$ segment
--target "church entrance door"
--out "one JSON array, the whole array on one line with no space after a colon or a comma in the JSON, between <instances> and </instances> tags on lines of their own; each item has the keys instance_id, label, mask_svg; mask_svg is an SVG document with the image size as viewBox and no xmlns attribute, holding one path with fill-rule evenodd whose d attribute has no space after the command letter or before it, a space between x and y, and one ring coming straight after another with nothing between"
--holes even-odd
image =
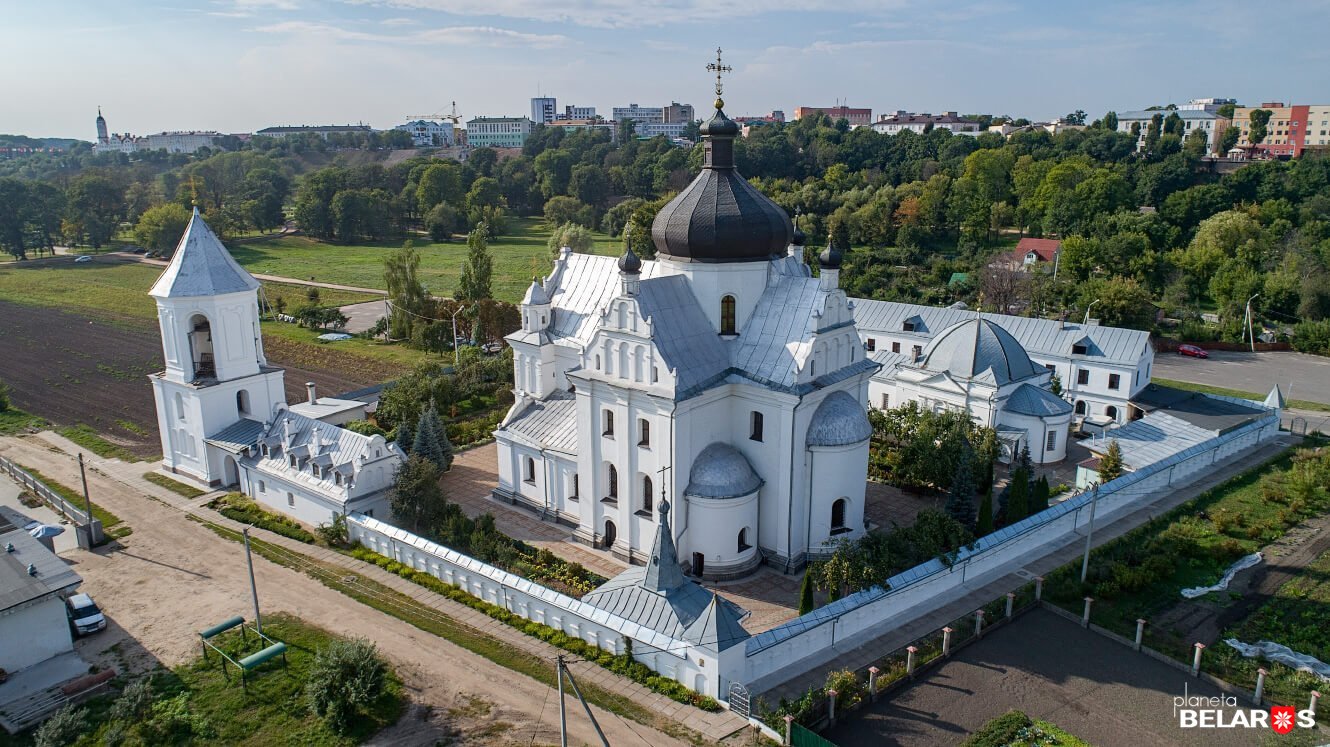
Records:
<instances>
[{"instance_id":1,"label":"church entrance door","mask_svg":"<svg viewBox=\"0 0 1330 747\"><path fill-rule=\"evenodd\" d=\"M704 554L701 552L694 552L692 555L692 571L694 576L702 577L704 573Z\"/></svg>"},{"instance_id":2,"label":"church entrance door","mask_svg":"<svg viewBox=\"0 0 1330 747\"><path fill-rule=\"evenodd\" d=\"M236 461L233 457L228 455L225 459L224 464L224 486L238 485L239 481L238 468Z\"/></svg>"},{"instance_id":3,"label":"church entrance door","mask_svg":"<svg viewBox=\"0 0 1330 747\"><path fill-rule=\"evenodd\" d=\"M611 549L613 546L617 538L617 530L613 521L607 520L606 519L603 540L605 549Z\"/></svg>"}]
</instances>

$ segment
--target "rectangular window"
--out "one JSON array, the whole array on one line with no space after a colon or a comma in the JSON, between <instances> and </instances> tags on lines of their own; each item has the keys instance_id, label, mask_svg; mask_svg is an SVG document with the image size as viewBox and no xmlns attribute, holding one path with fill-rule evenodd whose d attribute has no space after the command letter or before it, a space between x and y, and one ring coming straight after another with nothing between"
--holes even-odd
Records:
<instances>
[{"instance_id":1,"label":"rectangular window","mask_svg":"<svg viewBox=\"0 0 1330 747\"><path fill-rule=\"evenodd\" d=\"M639 419L639 440L638 445L642 447L648 447L650 444L650 423L645 419Z\"/></svg>"},{"instance_id":2,"label":"rectangular window","mask_svg":"<svg viewBox=\"0 0 1330 747\"><path fill-rule=\"evenodd\" d=\"M883 393L881 400L881 409L885 410L890 409L890 395L887 393Z\"/></svg>"},{"instance_id":3,"label":"rectangular window","mask_svg":"<svg viewBox=\"0 0 1330 747\"><path fill-rule=\"evenodd\" d=\"M871 352L875 351L876 342L874 338L868 338L865 344L865 347L867 351Z\"/></svg>"},{"instance_id":4,"label":"rectangular window","mask_svg":"<svg viewBox=\"0 0 1330 747\"><path fill-rule=\"evenodd\" d=\"M1077 373L1077 381L1078 385L1089 385L1089 371L1085 369L1080 369Z\"/></svg>"},{"instance_id":5,"label":"rectangular window","mask_svg":"<svg viewBox=\"0 0 1330 747\"><path fill-rule=\"evenodd\" d=\"M1083 355L1087 354L1088 350L1087 346L1080 344L1074 344L1072 350L1073 354L1078 355Z\"/></svg>"},{"instance_id":6,"label":"rectangular window","mask_svg":"<svg viewBox=\"0 0 1330 747\"><path fill-rule=\"evenodd\" d=\"M1051 431L1047 433L1046 446L1046 451L1051 452L1055 451L1057 446L1057 431Z\"/></svg>"},{"instance_id":7,"label":"rectangular window","mask_svg":"<svg viewBox=\"0 0 1330 747\"><path fill-rule=\"evenodd\" d=\"M614 415L612 411L608 409L604 411L604 421L603 436L613 436L614 432Z\"/></svg>"},{"instance_id":8,"label":"rectangular window","mask_svg":"<svg viewBox=\"0 0 1330 747\"><path fill-rule=\"evenodd\" d=\"M1119 389L1120 385L1120 374L1109 374L1109 388L1114 390Z\"/></svg>"},{"instance_id":9,"label":"rectangular window","mask_svg":"<svg viewBox=\"0 0 1330 747\"><path fill-rule=\"evenodd\" d=\"M918 345L914 345L912 348L912 356L916 359L920 357L922 353L922 346Z\"/></svg>"},{"instance_id":10,"label":"rectangular window","mask_svg":"<svg viewBox=\"0 0 1330 747\"><path fill-rule=\"evenodd\" d=\"M572 492L569 499L576 500L580 499L580 482L579 475L575 473L572 477Z\"/></svg>"},{"instance_id":11,"label":"rectangular window","mask_svg":"<svg viewBox=\"0 0 1330 747\"><path fill-rule=\"evenodd\" d=\"M903 331L912 332L915 330L915 323L911 321L906 321L902 323L902 327Z\"/></svg>"},{"instance_id":12,"label":"rectangular window","mask_svg":"<svg viewBox=\"0 0 1330 747\"><path fill-rule=\"evenodd\" d=\"M287 502L289 507L295 507L295 500L294 496L292 492L287 492Z\"/></svg>"},{"instance_id":13,"label":"rectangular window","mask_svg":"<svg viewBox=\"0 0 1330 747\"><path fill-rule=\"evenodd\" d=\"M289 455L289 466L293 468L297 467L297 458L293 455Z\"/></svg>"},{"instance_id":14,"label":"rectangular window","mask_svg":"<svg viewBox=\"0 0 1330 747\"><path fill-rule=\"evenodd\" d=\"M901 347L899 342L892 342L891 349L893 353L899 354Z\"/></svg>"},{"instance_id":15,"label":"rectangular window","mask_svg":"<svg viewBox=\"0 0 1330 747\"><path fill-rule=\"evenodd\" d=\"M750 418L750 440L761 442L763 439L763 413L756 411L752 411Z\"/></svg>"},{"instance_id":16,"label":"rectangular window","mask_svg":"<svg viewBox=\"0 0 1330 747\"><path fill-rule=\"evenodd\" d=\"M259 482L259 492L261 493L266 492L266 485L265 481L261 480Z\"/></svg>"},{"instance_id":17,"label":"rectangular window","mask_svg":"<svg viewBox=\"0 0 1330 747\"><path fill-rule=\"evenodd\" d=\"M1056 373L1056 366L1053 364L1045 364L1045 368L1049 371L1055 373Z\"/></svg>"}]
</instances>

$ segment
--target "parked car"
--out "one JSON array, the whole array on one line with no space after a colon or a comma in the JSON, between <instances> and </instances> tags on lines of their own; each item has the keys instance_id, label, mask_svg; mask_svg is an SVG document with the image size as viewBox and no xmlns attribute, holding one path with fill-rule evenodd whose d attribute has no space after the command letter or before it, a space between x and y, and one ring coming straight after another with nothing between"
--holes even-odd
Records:
<instances>
[{"instance_id":1,"label":"parked car","mask_svg":"<svg viewBox=\"0 0 1330 747\"><path fill-rule=\"evenodd\" d=\"M75 263L87 263L92 261L92 257L88 255L82 255L74 259Z\"/></svg>"},{"instance_id":2,"label":"parked car","mask_svg":"<svg viewBox=\"0 0 1330 747\"><path fill-rule=\"evenodd\" d=\"M73 631L76 636L86 635L100 631L105 629L107 624L104 616L90 596L85 593L78 593L66 599L66 606L70 624Z\"/></svg>"},{"instance_id":3,"label":"parked car","mask_svg":"<svg viewBox=\"0 0 1330 747\"><path fill-rule=\"evenodd\" d=\"M1178 352L1179 354L1185 356L1204 359L1208 357L1208 352L1198 346L1187 344L1179 345Z\"/></svg>"},{"instance_id":4,"label":"parked car","mask_svg":"<svg viewBox=\"0 0 1330 747\"><path fill-rule=\"evenodd\" d=\"M147 253L146 249L139 247L135 247L130 251L134 254L139 255L143 255Z\"/></svg>"}]
</instances>

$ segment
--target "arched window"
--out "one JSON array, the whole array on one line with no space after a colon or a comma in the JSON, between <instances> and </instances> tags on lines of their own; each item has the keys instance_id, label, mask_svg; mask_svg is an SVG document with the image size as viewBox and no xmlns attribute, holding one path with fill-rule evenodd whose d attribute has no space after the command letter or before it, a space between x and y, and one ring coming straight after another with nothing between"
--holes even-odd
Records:
<instances>
[{"instance_id":1,"label":"arched window","mask_svg":"<svg viewBox=\"0 0 1330 747\"><path fill-rule=\"evenodd\" d=\"M201 314L196 314L189 319L190 328L189 339L194 378L215 377L216 372L210 323L207 317Z\"/></svg>"},{"instance_id":2,"label":"arched window","mask_svg":"<svg viewBox=\"0 0 1330 747\"><path fill-rule=\"evenodd\" d=\"M525 481L529 483L535 483L535 463L533 458L527 457L525 460Z\"/></svg>"},{"instance_id":3,"label":"arched window","mask_svg":"<svg viewBox=\"0 0 1330 747\"><path fill-rule=\"evenodd\" d=\"M652 514L652 507L653 485L650 476L644 476L642 483L643 490L642 499L642 511L648 514Z\"/></svg>"},{"instance_id":4,"label":"arched window","mask_svg":"<svg viewBox=\"0 0 1330 747\"><path fill-rule=\"evenodd\" d=\"M250 414L250 403L248 391L243 389L237 392L236 397L237 411L240 416L245 416Z\"/></svg>"},{"instance_id":5,"label":"arched window","mask_svg":"<svg viewBox=\"0 0 1330 747\"><path fill-rule=\"evenodd\" d=\"M650 422L644 418L639 420L639 440L638 445L642 447L650 447Z\"/></svg>"},{"instance_id":6,"label":"arched window","mask_svg":"<svg viewBox=\"0 0 1330 747\"><path fill-rule=\"evenodd\" d=\"M618 495L618 475L617 468L612 464L608 466L608 488L607 497L613 499L617 499Z\"/></svg>"},{"instance_id":7,"label":"arched window","mask_svg":"<svg viewBox=\"0 0 1330 747\"><path fill-rule=\"evenodd\" d=\"M739 531L737 539L737 551L741 553L752 547L747 541L747 528L745 527Z\"/></svg>"},{"instance_id":8,"label":"arched window","mask_svg":"<svg viewBox=\"0 0 1330 747\"><path fill-rule=\"evenodd\" d=\"M833 504L831 514L831 530L833 534L849 530L845 525L845 517L848 501L846 498L839 498Z\"/></svg>"},{"instance_id":9,"label":"arched window","mask_svg":"<svg viewBox=\"0 0 1330 747\"><path fill-rule=\"evenodd\" d=\"M1085 415L1087 412L1087 406L1085 400L1080 400L1075 403L1075 415Z\"/></svg>"},{"instance_id":10,"label":"arched window","mask_svg":"<svg viewBox=\"0 0 1330 747\"><path fill-rule=\"evenodd\" d=\"M1114 406L1108 406L1105 410L1105 415L1113 420L1117 420L1118 414L1118 409Z\"/></svg>"},{"instance_id":11,"label":"arched window","mask_svg":"<svg viewBox=\"0 0 1330 747\"><path fill-rule=\"evenodd\" d=\"M186 419L186 414L182 394L177 392L174 397L175 405L177 413L177 418L182 421Z\"/></svg>"},{"instance_id":12,"label":"arched window","mask_svg":"<svg viewBox=\"0 0 1330 747\"><path fill-rule=\"evenodd\" d=\"M736 301L733 295L726 295L721 300L721 311L720 334L725 335L736 335Z\"/></svg>"}]
</instances>

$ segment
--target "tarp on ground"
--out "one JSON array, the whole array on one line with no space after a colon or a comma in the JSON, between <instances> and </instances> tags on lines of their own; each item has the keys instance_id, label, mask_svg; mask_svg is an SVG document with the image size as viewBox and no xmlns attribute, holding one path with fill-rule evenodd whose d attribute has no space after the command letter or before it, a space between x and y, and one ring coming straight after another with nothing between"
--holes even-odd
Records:
<instances>
[{"instance_id":1,"label":"tarp on ground","mask_svg":"<svg viewBox=\"0 0 1330 747\"><path fill-rule=\"evenodd\" d=\"M1259 564L1262 559L1262 554L1258 552L1243 557L1236 561L1229 567L1220 580L1214 585L1206 587L1195 587L1183 589L1180 594L1186 598L1190 599L1199 597L1211 592L1225 590L1236 575L1241 571Z\"/></svg>"},{"instance_id":2,"label":"tarp on ground","mask_svg":"<svg viewBox=\"0 0 1330 747\"><path fill-rule=\"evenodd\" d=\"M1298 671L1311 673L1330 683L1330 665L1309 655L1299 653L1286 646L1269 641L1260 641L1254 644L1246 644L1234 638L1225 639L1225 643L1247 658L1261 658L1286 665Z\"/></svg>"}]
</instances>

